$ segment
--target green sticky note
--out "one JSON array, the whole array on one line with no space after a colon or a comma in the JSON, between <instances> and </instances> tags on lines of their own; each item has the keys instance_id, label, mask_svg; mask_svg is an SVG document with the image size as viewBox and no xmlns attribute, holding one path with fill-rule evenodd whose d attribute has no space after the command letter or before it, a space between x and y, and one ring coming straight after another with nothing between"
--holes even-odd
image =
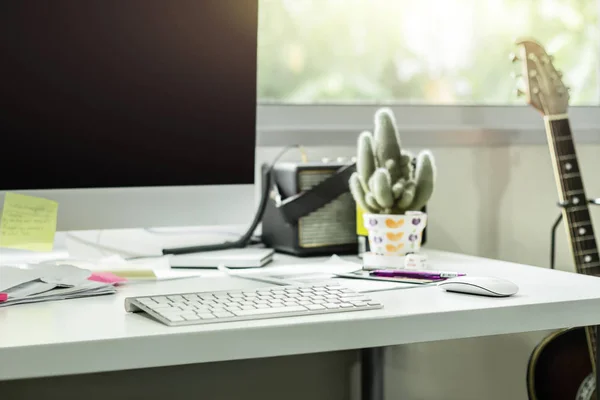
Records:
<instances>
[{"instance_id":1,"label":"green sticky note","mask_svg":"<svg viewBox=\"0 0 600 400\"><path fill-rule=\"evenodd\" d=\"M37 197L13 193L7 193L5 196L4 204L0 221L0 247L29 250L32 251L52 251L56 232L58 204L57 202Z\"/></svg>"}]
</instances>

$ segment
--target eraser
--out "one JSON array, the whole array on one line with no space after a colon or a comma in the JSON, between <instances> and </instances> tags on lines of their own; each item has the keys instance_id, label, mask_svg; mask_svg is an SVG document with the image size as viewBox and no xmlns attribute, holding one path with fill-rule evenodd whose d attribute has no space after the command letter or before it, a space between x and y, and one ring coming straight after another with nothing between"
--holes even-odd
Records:
<instances>
[{"instance_id":1,"label":"eraser","mask_svg":"<svg viewBox=\"0 0 600 400\"><path fill-rule=\"evenodd\" d=\"M415 253L407 254L404 259L404 266L406 269L425 270L427 269L427 256L423 254Z\"/></svg>"},{"instance_id":2,"label":"eraser","mask_svg":"<svg viewBox=\"0 0 600 400\"><path fill-rule=\"evenodd\" d=\"M400 256L392 255L393 256L377 254L371 252L367 252L363 254L363 270L390 269L404 269L405 265L404 256Z\"/></svg>"},{"instance_id":3,"label":"eraser","mask_svg":"<svg viewBox=\"0 0 600 400\"><path fill-rule=\"evenodd\" d=\"M0 302L4 302L8 300L8 294L6 293L0 293Z\"/></svg>"}]
</instances>

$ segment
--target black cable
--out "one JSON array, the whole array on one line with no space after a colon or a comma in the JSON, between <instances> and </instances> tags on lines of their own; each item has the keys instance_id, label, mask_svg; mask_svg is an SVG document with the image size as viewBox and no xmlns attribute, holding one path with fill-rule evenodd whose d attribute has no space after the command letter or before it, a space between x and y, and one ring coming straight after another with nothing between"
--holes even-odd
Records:
<instances>
[{"instance_id":1,"label":"black cable","mask_svg":"<svg viewBox=\"0 0 600 400\"><path fill-rule=\"evenodd\" d=\"M271 177L273 168L280 158L292 148L299 148L301 145L290 145L281 150L279 154L274 159L263 177L263 190L259 206L249 229L236 241L229 241L221 243L175 248L162 249L162 254L166 255L170 254L177 255L201 252L221 250L236 248L245 248L252 241L254 232L262 220L266 208L269 195Z\"/></svg>"}]
</instances>

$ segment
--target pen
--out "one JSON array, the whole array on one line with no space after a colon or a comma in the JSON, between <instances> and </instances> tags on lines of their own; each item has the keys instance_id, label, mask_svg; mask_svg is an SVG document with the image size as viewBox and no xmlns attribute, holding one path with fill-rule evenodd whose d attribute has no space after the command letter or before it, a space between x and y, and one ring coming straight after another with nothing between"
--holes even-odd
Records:
<instances>
[{"instance_id":1,"label":"pen","mask_svg":"<svg viewBox=\"0 0 600 400\"><path fill-rule=\"evenodd\" d=\"M429 279L433 280L440 279L452 278L461 276L465 276L467 274L454 272L444 271L427 271L405 270L376 270L369 273L374 276L385 277L400 277L420 279Z\"/></svg>"}]
</instances>

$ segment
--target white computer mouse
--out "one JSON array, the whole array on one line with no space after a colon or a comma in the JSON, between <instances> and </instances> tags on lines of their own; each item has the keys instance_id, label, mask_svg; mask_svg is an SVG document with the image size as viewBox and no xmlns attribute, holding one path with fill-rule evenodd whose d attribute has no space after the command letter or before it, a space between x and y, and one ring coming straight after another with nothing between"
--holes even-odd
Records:
<instances>
[{"instance_id":1,"label":"white computer mouse","mask_svg":"<svg viewBox=\"0 0 600 400\"><path fill-rule=\"evenodd\" d=\"M518 291L518 286L514 283L508 280L494 277L476 276L460 276L462 277L451 278L437 284L439 287L449 292L454 292L479 295L495 297L505 297L515 295Z\"/></svg>"}]
</instances>

